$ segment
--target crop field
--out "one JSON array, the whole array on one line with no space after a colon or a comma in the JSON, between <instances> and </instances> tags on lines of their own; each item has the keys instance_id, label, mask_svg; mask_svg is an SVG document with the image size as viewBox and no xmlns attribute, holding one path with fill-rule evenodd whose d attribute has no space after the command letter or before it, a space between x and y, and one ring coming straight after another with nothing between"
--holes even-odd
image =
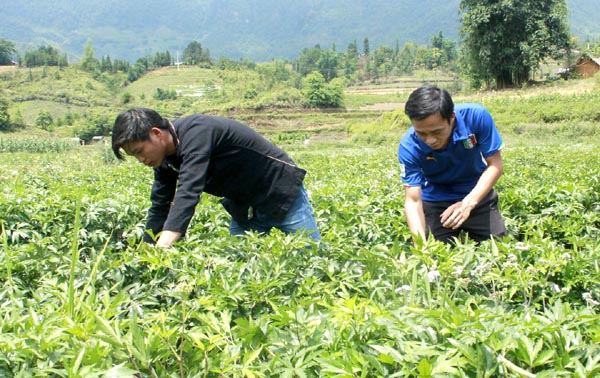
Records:
<instances>
[{"instance_id":1,"label":"crop field","mask_svg":"<svg viewBox=\"0 0 600 378\"><path fill-rule=\"evenodd\" d=\"M232 238L228 234L228 217L215 198L203 195L185 240L166 250L153 248L141 242L152 172L132 159L118 164L107 147L95 146L32 150L0 153L0 376L15 377L595 377L600 375L600 242L597 235L600 228L600 146L591 136L538 138L532 133L510 129L506 138L505 173L497 186L510 237L477 245L465 240L453 248L433 241L413 245L403 216L403 194L396 157L396 137L331 140L315 138L305 145L305 135L267 133L309 172L306 183L323 237L322 245L314 245L303 235L289 236L279 233Z\"/></svg>"}]
</instances>

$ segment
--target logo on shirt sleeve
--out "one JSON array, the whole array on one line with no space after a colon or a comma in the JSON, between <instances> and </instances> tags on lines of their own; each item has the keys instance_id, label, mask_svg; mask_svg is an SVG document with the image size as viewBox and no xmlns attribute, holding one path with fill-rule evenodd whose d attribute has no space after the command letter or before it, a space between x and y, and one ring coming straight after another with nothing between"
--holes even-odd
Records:
<instances>
[{"instance_id":1,"label":"logo on shirt sleeve","mask_svg":"<svg viewBox=\"0 0 600 378\"><path fill-rule=\"evenodd\" d=\"M472 149L477 145L477 141L475 135L476 134L469 134L467 138L463 142L465 148L468 149Z\"/></svg>"}]
</instances>

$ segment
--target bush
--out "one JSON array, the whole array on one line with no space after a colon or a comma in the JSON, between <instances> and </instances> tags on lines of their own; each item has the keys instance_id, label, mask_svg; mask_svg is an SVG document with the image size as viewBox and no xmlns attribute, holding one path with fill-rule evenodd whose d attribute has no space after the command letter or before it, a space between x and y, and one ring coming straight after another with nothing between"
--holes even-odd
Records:
<instances>
[{"instance_id":1,"label":"bush","mask_svg":"<svg viewBox=\"0 0 600 378\"><path fill-rule=\"evenodd\" d=\"M53 127L54 123L54 121L52 115L47 111L40 111L36 119L35 123L36 127L46 131L51 131Z\"/></svg>"},{"instance_id":2,"label":"bush","mask_svg":"<svg viewBox=\"0 0 600 378\"><path fill-rule=\"evenodd\" d=\"M154 93L154 98L157 100L172 100L177 99L177 92L174 90L164 90L160 88L156 88L155 95Z\"/></svg>"},{"instance_id":3,"label":"bush","mask_svg":"<svg viewBox=\"0 0 600 378\"><path fill-rule=\"evenodd\" d=\"M338 78L334 79L328 84L322 74L317 71L315 71L304 78L303 83L304 94L310 106L335 108L343 106L343 95L345 85L343 79Z\"/></svg>"},{"instance_id":4,"label":"bush","mask_svg":"<svg viewBox=\"0 0 600 378\"><path fill-rule=\"evenodd\" d=\"M107 115L101 114L86 114L83 120L84 123L75 128L75 135L85 141L89 141L95 136L105 136L110 134L112 129L112 124Z\"/></svg>"}]
</instances>

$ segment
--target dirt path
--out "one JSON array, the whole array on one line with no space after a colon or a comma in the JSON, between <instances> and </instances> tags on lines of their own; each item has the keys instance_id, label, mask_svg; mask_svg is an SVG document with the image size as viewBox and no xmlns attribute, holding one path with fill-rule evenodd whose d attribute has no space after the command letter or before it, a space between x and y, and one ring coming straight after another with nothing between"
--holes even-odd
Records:
<instances>
[{"instance_id":1,"label":"dirt path","mask_svg":"<svg viewBox=\"0 0 600 378\"><path fill-rule=\"evenodd\" d=\"M392 111L405 108L404 107L405 103L380 103L376 104L366 105L359 108L359 110L366 111Z\"/></svg>"},{"instance_id":2,"label":"dirt path","mask_svg":"<svg viewBox=\"0 0 600 378\"><path fill-rule=\"evenodd\" d=\"M4 72L8 71L15 70L19 67L18 66L14 66L8 65L10 66L0 66L0 72Z\"/></svg>"}]
</instances>

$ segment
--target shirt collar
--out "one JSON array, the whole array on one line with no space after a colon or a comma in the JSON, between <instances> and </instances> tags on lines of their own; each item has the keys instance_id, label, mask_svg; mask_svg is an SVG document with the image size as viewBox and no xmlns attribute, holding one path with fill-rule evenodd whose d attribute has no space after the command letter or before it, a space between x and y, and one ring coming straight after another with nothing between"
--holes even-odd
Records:
<instances>
[{"instance_id":1,"label":"shirt collar","mask_svg":"<svg viewBox=\"0 0 600 378\"><path fill-rule=\"evenodd\" d=\"M452 142L454 143L461 142L467 139L470 133L465 124L464 119L460 113L455 112L455 126L453 130L452 137Z\"/></svg>"}]
</instances>

